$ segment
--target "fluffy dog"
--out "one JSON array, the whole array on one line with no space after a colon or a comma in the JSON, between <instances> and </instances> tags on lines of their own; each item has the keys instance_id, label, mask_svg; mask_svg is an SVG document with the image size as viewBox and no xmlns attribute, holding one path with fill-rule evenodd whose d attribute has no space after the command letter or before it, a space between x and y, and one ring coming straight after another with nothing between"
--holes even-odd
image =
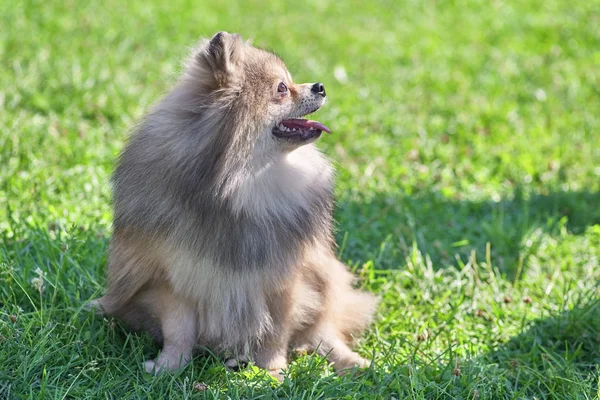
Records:
<instances>
[{"instance_id":1,"label":"fluffy dog","mask_svg":"<svg viewBox=\"0 0 600 400\"><path fill-rule=\"evenodd\" d=\"M288 350L294 346L315 350L328 357L338 371L369 363L348 347L354 337L369 325L375 306L373 295L352 288L353 277L335 255L332 231L332 166L312 143L328 128L318 122L301 118L325 105L326 93L322 83L294 84L286 66L277 56L246 43L238 35L220 32L210 39L201 41L194 49L177 84L141 121L122 153L114 177L114 232L109 249L108 286L105 295L92 303L96 308L125 322L131 329L148 331L163 348L157 358L145 362L147 372L176 369L188 364L197 345L253 362L276 376L286 367Z\"/></svg>"}]
</instances>

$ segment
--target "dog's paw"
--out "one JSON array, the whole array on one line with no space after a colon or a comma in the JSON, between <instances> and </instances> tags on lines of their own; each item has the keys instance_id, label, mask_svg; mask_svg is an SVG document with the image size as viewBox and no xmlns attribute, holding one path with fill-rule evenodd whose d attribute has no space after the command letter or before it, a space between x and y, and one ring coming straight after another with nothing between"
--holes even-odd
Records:
<instances>
[{"instance_id":1,"label":"dog's paw","mask_svg":"<svg viewBox=\"0 0 600 400\"><path fill-rule=\"evenodd\" d=\"M292 353L293 353L295 357L301 357L305 356L310 353L310 348L307 346L297 346L293 348Z\"/></svg>"},{"instance_id":2,"label":"dog's paw","mask_svg":"<svg viewBox=\"0 0 600 400\"><path fill-rule=\"evenodd\" d=\"M156 359L152 360L147 360L144 364L144 368L147 373L156 375L161 372L168 371L175 371L183 368L190 362L191 358L191 354L183 355L178 352L162 352Z\"/></svg>"},{"instance_id":3,"label":"dog's paw","mask_svg":"<svg viewBox=\"0 0 600 400\"><path fill-rule=\"evenodd\" d=\"M149 374L155 375L160 372L161 367L157 365L155 360L148 360L144 362L144 367L145 371Z\"/></svg>"},{"instance_id":4,"label":"dog's paw","mask_svg":"<svg viewBox=\"0 0 600 400\"><path fill-rule=\"evenodd\" d=\"M279 383L283 383L284 379L284 373L282 369L269 369L268 371L269 375L276 379Z\"/></svg>"},{"instance_id":5,"label":"dog's paw","mask_svg":"<svg viewBox=\"0 0 600 400\"><path fill-rule=\"evenodd\" d=\"M355 362L355 367L356 367L360 369L367 369L371 367L372 362L369 360L363 358L359 358L357 362Z\"/></svg>"},{"instance_id":6,"label":"dog's paw","mask_svg":"<svg viewBox=\"0 0 600 400\"><path fill-rule=\"evenodd\" d=\"M178 369L177 367L171 367L168 361L163 360L159 357L154 360L149 360L145 361L144 366L145 371L149 374L156 375L162 372L166 372L171 371Z\"/></svg>"},{"instance_id":7,"label":"dog's paw","mask_svg":"<svg viewBox=\"0 0 600 400\"><path fill-rule=\"evenodd\" d=\"M147 373L153 375L158 375L159 373L171 371L178 369L176 368L172 368L165 362L161 363L161 361L159 360L148 360L144 362L144 368Z\"/></svg>"},{"instance_id":8,"label":"dog's paw","mask_svg":"<svg viewBox=\"0 0 600 400\"><path fill-rule=\"evenodd\" d=\"M86 304L85 304L84 308L86 311L90 311L95 310L97 314L101 315L105 314L105 311L100 300L102 300L99 298L97 299L91 300L91 301Z\"/></svg>"},{"instance_id":9,"label":"dog's paw","mask_svg":"<svg viewBox=\"0 0 600 400\"><path fill-rule=\"evenodd\" d=\"M230 358L225 361L225 366L231 370L236 372L244 368L248 365L248 360L241 358Z\"/></svg>"},{"instance_id":10,"label":"dog's paw","mask_svg":"<svg viewBox=\"0 0 600 400\"><path fill-rule=\"evenodd\" d=\"M339 361L334 364L334 368L338 375L345 375L357 369L368 369L371 365L371 361L365 359L361 357L358 357L347 360Z\"/></svg>"}]
</instances>

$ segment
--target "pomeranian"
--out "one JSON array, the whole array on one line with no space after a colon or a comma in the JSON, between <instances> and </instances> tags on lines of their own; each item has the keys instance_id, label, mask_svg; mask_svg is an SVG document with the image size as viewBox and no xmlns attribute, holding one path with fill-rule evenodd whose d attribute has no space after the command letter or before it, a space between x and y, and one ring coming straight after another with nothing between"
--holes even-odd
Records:
<instances>
[{"instance_id":1,"label":"pomeranian","mask_svg":"<svg viewBox=\"0 0 600 400\"><path fill-rule=\"evenodd\" d=\"M110 244L105 295L90 304L99 311L122 320L130 329L147 331L163 348L157 357L144 363L147 373L182 368L192 359L194 348L203 347L233 358L228 361L251 361L278 378L287 365L288 349L299 348L327 356L337 372L356 367L366 367L369 363L348 347L370 322L376 305L373 295L353 288L353 276L335 255L332 220L333 168L312 143L324 132L331 132L322 123L301 118L318 110L327 102L323 83L295 84L281 59L242 40L239 35L220 32L209 40L202 40L192 52L175 87L142 119L121 155L113 177L114 231Z\"/></svg>"}]
</instances>

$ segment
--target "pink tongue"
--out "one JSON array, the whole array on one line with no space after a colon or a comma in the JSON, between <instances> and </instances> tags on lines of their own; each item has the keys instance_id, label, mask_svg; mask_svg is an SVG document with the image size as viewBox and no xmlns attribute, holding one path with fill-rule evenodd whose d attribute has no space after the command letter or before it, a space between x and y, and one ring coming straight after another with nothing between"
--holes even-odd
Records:
<instances>
[{"instance_id":1,"label":"pink tongue","mask_svg":"<svg viewBox=\"0 0 600 400\"><path fill-rule=\"evenodd\" d=\"M284 120L280 123L289 128L308 129L314 129L324 131L328 133L332 133L330 129L321 123L317 121L302 119L287 119L289 120Z\"/></svg>"}]
</instances>

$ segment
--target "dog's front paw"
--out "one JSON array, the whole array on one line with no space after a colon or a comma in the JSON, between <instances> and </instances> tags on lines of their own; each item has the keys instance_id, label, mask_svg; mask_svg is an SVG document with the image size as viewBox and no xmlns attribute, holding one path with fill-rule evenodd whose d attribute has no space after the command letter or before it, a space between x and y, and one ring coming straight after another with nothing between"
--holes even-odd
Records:
<instances>
[{"instance_id":1,"label":"dog's front paw","mask_svg":"<svg viewBox=\"0 0 600 400\"><path fill-rule=\"evenodd\" d=\"M144 367L145 371L149 374L153 374L154 375L160 372L160 366L157 367L155 360L148 360L144 362Z\"/></svg>"},{"instance_id":2,"label":"dog's front paw","mask_svg":"<svg viewBox=\"0 0 600 400\"><path fill-rule=\"evenodd\" d=\"M244 368L248 365L248 360L245 358L230 358L225 361L225 366L231 370L236 372Z\"/></svg>"},{"instance_id":3,"label":"dog's front paw","mask_svg":"<svg viewBox=\"0 0 600 400\"><path fill-rule=\"evenodd\" d=\"M181 355L165 353L161 353L155 360L147 360L144 364L144 368L147 373L155 375L161 372L166 371L175 371L186 366L190 362L191 357L184 357Z\"/></svg>"},{"instance_id":4,"label":"dog's front paw","mask_svg":"<svg viewBox=\"0 0 600 400\"><path fill-rule=\"evenodd\" d=\"M179 368L174 368L170 366L168 362L162 361L162 363L160 359L154 360L148 360L144 362L144 368L147 373L153 375L157 375L162 372L174 371Z\"/></svg>"}]
</instances>

